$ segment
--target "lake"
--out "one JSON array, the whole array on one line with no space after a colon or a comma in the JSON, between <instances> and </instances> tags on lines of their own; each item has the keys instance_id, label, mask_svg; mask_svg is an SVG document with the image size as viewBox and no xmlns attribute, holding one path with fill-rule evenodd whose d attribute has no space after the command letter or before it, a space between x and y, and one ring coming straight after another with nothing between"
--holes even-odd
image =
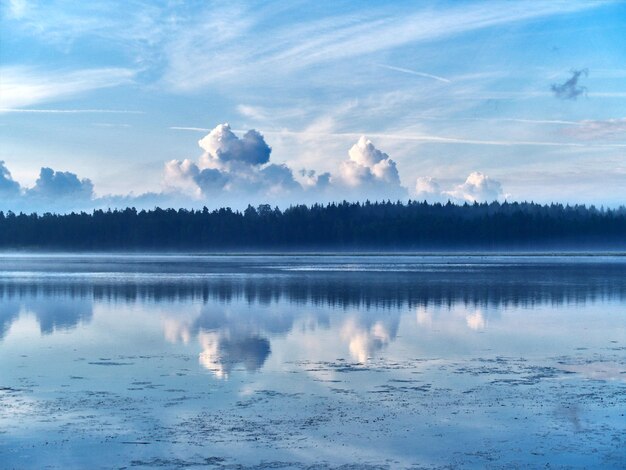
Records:
<instances>
[{"instance_id":1,"label":"lake","mask_svg":"<svg viewBox=\"0 0 626 470\"><path fill-rule=\"evenodd\" d=\"M367 468L626 468L626 256L333 255L5 255L0 256L0 464L2 468Z\"/></svg>"}]
</instances>

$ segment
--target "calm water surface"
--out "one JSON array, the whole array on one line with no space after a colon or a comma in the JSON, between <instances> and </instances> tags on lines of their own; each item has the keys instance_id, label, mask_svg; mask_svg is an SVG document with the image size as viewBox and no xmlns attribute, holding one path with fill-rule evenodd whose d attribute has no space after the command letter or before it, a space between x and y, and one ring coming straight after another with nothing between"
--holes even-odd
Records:
<instances>
[{"instance_id":1,"label":"calm water surface","mask_svg":"<svg viewBox=\"0 0 626 470\"><path fill-rule=\"evenodd\" d=\"M626 257L610 256L85 256L0 255L0 468L201 468L626 468Z\"/></svg>"}]
</instances>

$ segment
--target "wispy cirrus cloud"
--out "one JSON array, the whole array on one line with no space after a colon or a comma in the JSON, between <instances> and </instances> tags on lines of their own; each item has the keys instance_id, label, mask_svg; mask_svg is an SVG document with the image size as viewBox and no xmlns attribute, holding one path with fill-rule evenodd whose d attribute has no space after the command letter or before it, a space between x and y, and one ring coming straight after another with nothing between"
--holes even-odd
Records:
<instances>
[{"instance_id":1,"label":"wispy cirrus cloud","mask_svg":"<svg viewBox=\"0 0 626 470\"><path fill-rule=\"evenodd\" d=\"M69 44L86 37L95 37L104 38L110 43L122 43L133 50L156 43L164 33L162 24L166 21L168 9L160 7L153 2L138 0L131 2L108 1L104 2L76 2L69 0L51 0L43 2L22 0L10 0L3 5L2 15L6 21L10 22L25 34L45 40L49 45L65 47Z\"/></svg>"},{"instance_id":2,"label":"wispy cirrus cloud","mask_svg":"<svg viewBox=\"0 0 626 470\"><path fill-rule=\"evenodd\" d=\"M425 4L418 8L381 6L341 13L310 6L244 2L221 3L218 9L211 4L191 2L187 4L160 3L143 0L128 2L75 2L68 0L54 0L43 2L28 2L21 0L11 0L5 4L3 17L24 34L64 47L85 38L107 39L102 45L123 45L125 54L133 56L136 63L165 63L165 82L176 90L191 90L238 76L242 71L253 70L269 73L288 73L324 63L340 61L492 27L581 11L601 6L603 2L565 1L536 1L531 9L516 3L468 3L461 6L436 6ZM438 75L416 72L439 79ZM397 71L410 70L401 67Z\"/></svg>"},{"instance_id":3,"label":"wispy cirrus cloud","mask_svg":"<svg viewBox=\"0 0 626 470\"><path fill-rule=\"evenodd\" d=\"M51 72L36 68L19 66L0 67L0 107L4 109L12 109L25 107L66 98L96 89L107 88L132 83L136 74L134 70L126 68L101 68Z\"/></svg>"},{"instance_id":4,"label":"wispy cirrus cloud","mask_svg":"<svg viewBox=\"0 0 626 470\"><path fill-rule=\"evenodd\" d=\"M3 154L17 177L31 185L39 165L72 166L79 157L98 188L119 191L157 191L161 161L189 157L184 133L162 132L165 125L189 125L188 131L209 132L208 123L230 121L236 134L255 127L264 133L271 148L276 179L283 163L293 169L293 177L309 186L325 173L335 172L347 149L364 133L397 162L402 186L413 189L416 176L431 175L448 191L478 168L509 185L527 165L590 168L623 154L622 123L609 117L622 117L624 71L618 46L611 43L609 32L617 29L622 8L611 2L539 0L531 8L514 2L474 0L463 3L433 1L362 5L344 1L322 6L309 2L180 2L142 0L77 2L70 0L0 0L4 74L0 76ZM571 66L593 66L588 82L582 74L574 88L589 84L588 100L555 100L549 84L566 85ZM46 121L46 131L53 135L61 128L69 138L54 142L49 160L35 163L33 155L41 155L41 139L28 139L27 129ZM149 134L138 152L132 131L113 132L106 128L131 126ZM581 42L575 59L551 46ZM94 147L116 156L112 162L97 152L85 155L86 141L99 142ZM14 89L7 95L4 69L11 72ZM211 173L197 174L204 188L209 186ZM416 192L425 192L434 184L425 178ZM604 177L598 179L598 193L607 192ZM535 194L536 188L517 191L525 197ZM603 44L602 61L598 63L596 45ZM135 109L146 109L145 119L137 119ZM557 185L569 188L569 180L561 179Z\"/></svg>"},{"instance_id":5,"label":"wispy cirrus cloud","mask_svg":"<svg viewBox=\"0 0 626 470\"><path fill-rule=\"evenodd\" d=\"M248 7L236 4L204 11L193 19L182 19L177 26L177 33L165 40L166 64L164 80L174 89L187 92L214 83L238 81L252 72L275 76L285 76L314 66L343 61L391 50L402 46L436 40L486 28L570 13L592 8L598 4L574 1L570 2L538 2L530 10L521 4L507 3L505 8L498 8L491 4L471 4L460 7L434 9L430 7L412 11L390 13L386 8L373 8L347 15L338 15L293 23L290 11L274 11L266 8ZM447 79L430 74L424 74L432 78Z\"/></svg>"},{"instance_id":6,"label":"wispy cirrus cloud","mask_svg":"<svg viewBox=\"0 0 626 470\"><path fill-rule=\"evenodd\" d=\"M565 129L561 132L566 135L577 139L586 140L621 139L626 139L626 118L620 118L618 119L594 120L585 120L578 122L576 126Z\"/></svg>"},{"instance_id":7,"label":"wispy cirrus cloud","mask_svg":"<svg viewBox=\"0 0 626 470\"><path fill-rule=\"evenodd\" d=\"M145 114L145 111L131 110L109 109L46 109L24 108L0 108L0 113L38 114Z\"/></svg>"},{"instance_id":8,"label":"wispy cirrus cloud","mask_svg":"<svg viewBox=\"0 0 626 470\"><path fill-rule=\"evenodd\" d=\"M393 140L421 142L425 143L448 144L462 144L496 146L535 146L558 147L590 147L621 148L626 147L626 144L582 143L573 142L551 141L511 140L504 139L498 140L486 139L482 139L422 134L403 134L368 132L335 132L308 130L270 129L264 129L263 133L268 135L283 136L293 136L306 138L319 137L343 139L341 140L360 138L363 134L373 138ZM173 126L168 129L175 130L202 132L209 131L209 128Z\"/></svg>"},{"instance_id":9,"label":"wispy cirrus cloud","mask_svg":"<svg viewBox=\"0 0 626 470\"><path fill-rule=\"evenodd\" d=\"M4 6L6 11L6 15L10 18L17 19L23 18L28 9L28 5L26 0L8 0Z\"/></svg>"}]
</instances>

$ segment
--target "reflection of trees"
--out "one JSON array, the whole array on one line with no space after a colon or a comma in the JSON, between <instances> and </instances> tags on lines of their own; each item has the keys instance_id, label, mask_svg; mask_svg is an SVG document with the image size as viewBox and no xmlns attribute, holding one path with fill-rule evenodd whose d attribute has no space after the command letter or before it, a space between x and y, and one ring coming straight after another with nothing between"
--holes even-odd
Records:
<instances>
[{"instance_id":1,"label":"reflection of trees","mask_svg":"<svg viewBox=\"0 0 626 470\"><path fill-rule=\"evenodd\" d=\"M202 265L194 265L192 275L181 272L157 272L154 267L144 268L132 265L142 273L123 271L115 275L92 276L75 274L68 280L61 277L0 279L0 340L22 312L34 313L43 335L90 321L94 302L151 302L179 306L182 302L200 306L200 310L188 315L175 308L176 314L164 318L164 335L171 342L199 340L203 350L200 360L203 364L225 377L237 364L252 372L262 367L270 353L269 336L290 332L296 319L305 320L303 311L308 304L331 308L315 310L315 318L308 319L313 327L330 325L334 309L349 312L342 320L341 335L355 360L364 361L388 345L397 335L400 308L416 308L418 324L425 325L433 324L433 310L463 307L465 326L477 330L485 328L492 313L502 306L531 306L545 304L583 303L609 299L626 300L626 262L587 262L573 263L527 262L514 265L510 260L500 264L458 263L450 268L443 263L408 265L406 270L367 272L377 264L365 257L363 263L355 262L365 272L321 270L325 266L322 262L316 271L292 272L281 270L270 263L263 269L256 265L246 268L242 262L231 267L221 264L219 272L202 272ZM211 271L209 263L204 265L204 271Z\"/></svg>"},{"instance_id":2,"label":"reflection of trees","mask_svg":"<svg viewBox=\"0 0 626 470\"><path fill-rule=\"evenodd\" d=\"M0 298L23 298L31 296L84 298L96 300L134 302L147 300L160 302L197 301L203 302L216 301L227 303L238 299L257 305L267 305L284 301L297 305L312 304L336 307L387 308L461 304L476 306L525 306L592 301L611 298L626 299L626 263L543 263L514 265L472 264L447 267L443 264L422 267L418 272L288 272L269 269L261 274L258 268L233 267L234 272L198 273L188 277L183 273L163 274L144 272L139 279L132 274L114 279L109 277L95 278L77 276L70 282L59 279L47 279L45 285L32 281L0 281Z\"/></svg>"}]
</instances>

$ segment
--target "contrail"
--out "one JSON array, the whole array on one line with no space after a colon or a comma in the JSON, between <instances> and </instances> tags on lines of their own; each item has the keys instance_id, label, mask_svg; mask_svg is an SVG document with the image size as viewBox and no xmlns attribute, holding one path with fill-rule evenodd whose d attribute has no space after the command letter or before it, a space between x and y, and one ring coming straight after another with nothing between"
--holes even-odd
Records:
<instances>
[{"instance_id":1,"label":"contrail","mask_svg":"<svg viewBox=\"0 0 626 470\"><path fill-rule=\"evenodd\" d=\"M442 136L426 135L391 134L381 133L359 132L341 132L333 133L281 130L262 130L262 134L275 135L314 136L353 139L358 138L364 135L368 137L395 140L414 141L428 143L451 144L485 145L492 146L537 146L560 147L591 148L626 148L626 144L605 144L566 142L542 141L506 140L492 140L472 139ZM233 130L239 133L240 130Z\"/></svg>"},{"instance_id":2,"label":"contrail","mask_svg":"<svg viewBox=\"0 0 626 470\"><path fill-rule=\"evenodd\" d=\"M205 128L193 127L172 126L168 129L175 130L193 131L202 132L208 132L212 129Z\"/></svg>"},{"instance_id":3,"label":"contrail","mask_svg":"<svg viewBox=\"0 0 626 470\"><path fill-rule=\"evenodd\" d=\"M407 69L399 67L392 66L381 64L374 64L375 66L405 73L427 78L429 78L446 83L451 83L451 80L439 76Z\"/></svg>"},{"instance_id":4,"label":"contrail","mask_svg":"<svg viewBox=\"0 0 626 470\"><path fill-rule=\"evenodd\" d=\"M536 146L559 147L590 148L626 148L626 144L615 143L611 144L544 141L502 140L492 140L470 139L453 137L429 135L417 135L395 134L363 132L319 132L295 131L284 129L265 129L260 132L267 135L306 136L332 137L342 139L354 139L365 135L369 137L394 140L414 141L428 143L453 144L485 145L490 146ZM211 129L194 127L170 127L168 129L201 132L207 132ZM231 129L235 132L246 132L242 129Z\"/></svg>"}]
</instances>

